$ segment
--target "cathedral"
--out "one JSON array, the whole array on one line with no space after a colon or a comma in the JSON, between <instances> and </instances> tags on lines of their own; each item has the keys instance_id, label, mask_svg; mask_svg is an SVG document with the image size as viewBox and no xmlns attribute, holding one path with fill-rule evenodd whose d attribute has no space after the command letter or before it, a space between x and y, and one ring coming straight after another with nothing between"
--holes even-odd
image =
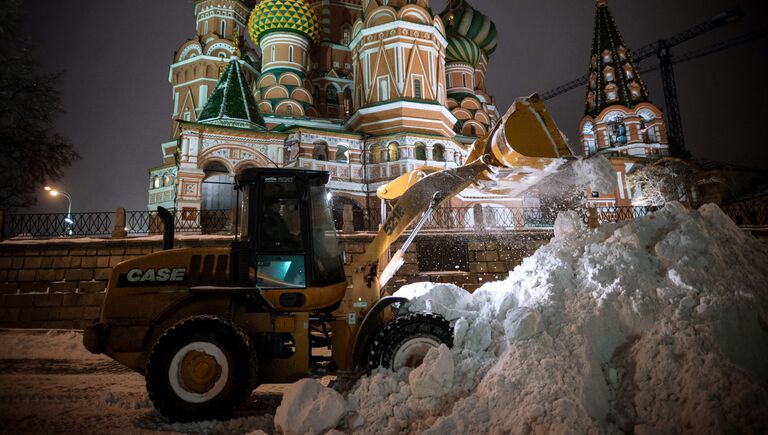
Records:
<instances>
[{"instance_id":1,"label":"cathedral","mask_svg":"<svg viewBox=\"0 0 768 435\"><path fill-rule=\"evenodd\" d=\"M585 108L585 115L581 121L579 127L583 156L605 155L613 164L617 172L617 188L615 192L591 192L589 200L598 206L632 206L632 197L641 193L631 187L627 176L639 166L670 155L662 111L649 101L649 93L638 72L638 68L615 23L606 0L597 0L595 22L590 60Z\"/></svg>"},{"instance_id":2,"label":"cathedral","mask_svg":"<svg viewBox=\"0 0 768 435\"><path fill-rule=\"evenodd\" d=\"M497 30L492 20L463 0L451 0L443 12L435 15L427 0L261 0L195 0L196 33L177 50L168 76L174 90L170 140L162 144L163 164L150 170L149 210L159 206L187 211L234 209L235 195L232 186L234 176L249 167L303 168L330 172L335 214L349 205L358 216L381 207L375 189L393 179L424 165L447 168L463 164L469 147L477 137L485 135L499 119L499 112L486 87L486 72L497 43ZM515 200L470 190L453 200L453 206L498 206Z\"/></svg>"},{"instance_id":3,"label":"cathedral","mask_svg":"<svg viewBox=\"0 0 768 435\"><path fill-rule=\"evenodd\" d=\"M473 141L489 132L501 116L485 84L490 59L497 46L497 29L492 20L463 0L450 0L442 13L434 14L427 0L194 0L196 33L176 51L168 76L174 90L170 140L162 144L163 164L149 170L149 210L164 207L188 212L193 220L200 210L227 210L235 208L234 177L248 167L300 168L330 172L334 214L340 218L343 209L352 207L356 229L370 219L369 212L382 208L375 190L398 176L422 166L449 168L462 165ZM584 115L579 128L583 156L606 155L616 167L618 188L613 192L587 192L592 205L631 206L634 193L627 176L640 165L669 155L662 111L650 102L648 91L613 19L606 0L597 0ZM470 188L449 202L448 207L479 208L538 206L539 199L499 196Z\"/></svg>"}]
</instances>

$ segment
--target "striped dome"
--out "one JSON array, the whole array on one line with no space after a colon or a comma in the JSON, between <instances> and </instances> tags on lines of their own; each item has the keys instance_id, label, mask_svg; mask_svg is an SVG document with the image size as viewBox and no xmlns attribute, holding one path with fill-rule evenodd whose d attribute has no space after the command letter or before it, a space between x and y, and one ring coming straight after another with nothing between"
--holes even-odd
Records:
<instances>
[{"instance_id":1,"label":"striped dome","mask_svg":"<svg viewBox=\"0 0 768 435\"><path fill-rule=\"evenodd\" d=\"M307 38L311 42L317 42L320 32L319 21L315 12L305 0L262 0L252 11L248 25L248 31L254 43L258 46L261 37L268 33L276 31L285 31L297 33Z\"/></svg>"},{"instance_id":2,"label":"striped dome","mask_svg":"<svg viewBox=\"0 0 768 435\"><path fill-rule=\"evenodd\" d=\"M446 60L448 63L455 62L465 63L475 67L479 64L481 56L481 50L475 42L463 36L457 35L449 36L448 45L446 52Z\"/></svg>"},{"instance_id":3,"label":"striped dome","mask_svg":"<svg viewBox=\"0 0 768 435\"><path fill-rule=\"evenodd\" d=\"M449 6L440 15L446 25L448 35L458 35L466 37L474 42L488 55L492 54L497 48L497 40L498 36L496 27L490 18L479 12L472 7L464 0L449 0Z\"/></svg>"}]
</instances>

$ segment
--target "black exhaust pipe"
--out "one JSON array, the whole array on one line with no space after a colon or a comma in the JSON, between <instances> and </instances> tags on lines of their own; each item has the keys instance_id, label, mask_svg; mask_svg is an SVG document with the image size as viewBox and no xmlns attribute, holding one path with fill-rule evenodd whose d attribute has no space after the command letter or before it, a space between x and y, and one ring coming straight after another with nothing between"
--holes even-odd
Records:
<instances>
[{"instance_id":1,"label":"black exhaust pipe","mask_svg":"<svg viewBox=\"0 0 768 435\"><path fill-rule=\"evenodd\" d=\"M163 223L164 228L163 231L163 250L169 250L173 249L174 243L174 232L175 234L174 215L170 211L163 207L159 206L157 210L159 216Z\"/></svg>"}]
</instances>

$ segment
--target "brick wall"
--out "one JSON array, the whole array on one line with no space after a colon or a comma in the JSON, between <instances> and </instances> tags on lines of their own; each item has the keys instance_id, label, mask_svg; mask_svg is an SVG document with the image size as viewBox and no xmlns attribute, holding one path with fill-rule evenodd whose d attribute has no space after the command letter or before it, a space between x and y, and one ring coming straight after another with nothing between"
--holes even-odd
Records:
<instances>
[{"instance_id":1,"label":"brick wall","mask_svg":"<svg viewBox=\"0 0 768 435\"><path fill-rule=\"evenodd\" d=\"M158 236L150 238L88 240L10 241L0 243L0 327L82 328L98 316L112 267L122 261L161 250L162 242ZM408 283L423 281L452 283L473 291L485 282L504 279L510 270L552 237L550 231L534 232L512 232L477 234L473 233L425 234L418 236L405 256L405 262L386 290L391 291ZM466 247L468 266L466 271L449 271L427 272L419 270L417 250L419 243L433 243L448 240ZM373 239L372 233L342 234L341 241L349 276L349 266ZM228 246L232 238L187 236L177 239L176 246L181 247L214 246ZM397 243L392 249L392 253L401 246Z\"/></svg>"}]
</instances>

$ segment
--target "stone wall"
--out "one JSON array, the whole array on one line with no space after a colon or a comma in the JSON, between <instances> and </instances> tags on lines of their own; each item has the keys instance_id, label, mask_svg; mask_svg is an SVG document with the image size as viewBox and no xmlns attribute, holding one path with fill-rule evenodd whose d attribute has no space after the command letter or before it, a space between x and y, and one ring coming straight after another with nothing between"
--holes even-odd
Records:
<instances>
[{"instance_id":1,"label":"stone wall","mask_svg":"<svg viewBox=\"0 0 768 435\"><path fill-rule=\"evenodd\" d=\"M162 242L160 237L129 239L96 239L32 241L7 241L0 243L0 327L45 328L82 328L98 316L112 267L122 261L161 250ZM407 283L426 281L454 283L472 292L485 282L502 279L523 259L551 238L551 231L531 232L470 233L434 234L423 234L417 237L405 257L405 262L386 290L391 291ZM432 244L446 241L457 244L466 255L467 264L464 271L423 271L419 269L419 243ZM373 233L356 233L340 235L348 276L351 272L349 266L373 239ZM230 237L208 237L182 236L176 240L176 247L228 246L231 241ZM396 243L391 252L398 248Z\"/></svg>"}]
</instances>

